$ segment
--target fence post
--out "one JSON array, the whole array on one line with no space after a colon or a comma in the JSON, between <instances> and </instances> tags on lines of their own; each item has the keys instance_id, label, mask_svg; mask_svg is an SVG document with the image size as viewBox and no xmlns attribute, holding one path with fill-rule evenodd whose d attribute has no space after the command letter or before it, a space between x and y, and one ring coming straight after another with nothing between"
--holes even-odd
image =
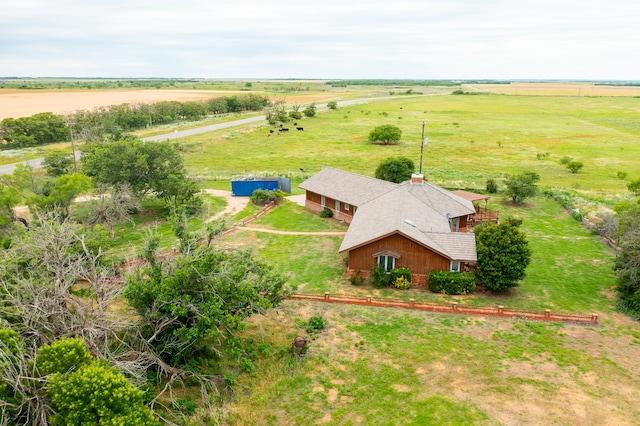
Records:
<instances>
[{"instance_id":1,"label":"fence post","mask_svg":"<svg viewBox=\"0 0 640 426\"><path fill-rule=\"evenodd\" d=\"M544 316L548 318L548 316L549 318L551 313L550 309L545 309L544 314Z\"/></svg>"},{"instance_id":2,"label":"fence post","mask_svg":"<svg viewBox=\"0 0 640 426\"><path fill-rule=\"evenodd\" d=\"M415 300L414 298L410 298L409 301L409 305L412 309L413 308L415 304Z\"/></svg>"},{"instance_id":3,"label":"fence post","mask_svg":"<svg viewBox=\"0 0 640 426\"><path fill-rule=\"evenodd\" d=\"M595 314L595 313L591 315L591 320L594 324L598 324L598 314Z\"/></svg>"},{"instance_id":4,"label":"fence post","mask_svg":"<svg viewBox=\"0 0 640 426\"><path fill-rule=\"evenodd\" d=\"M458 302L452 302L451 305L453 311L456 311L458 307Z\"/></svg>"},{"instance_id":5,"label":"fence post","mask_svg":"<svg viewBox=\"0 0 640 426\"><path fill-rule=\"evenodd\" d=\"M324 300L327 301L329 300L329 297L330 293L328 292L324 292Z\"/></svg>"},{"instance_id":6,"label":"fence post","mask_svg":"<svg viewBox=\"0 0 640 426\"><path fill-rule=\"evenodd\" d=\"M499 305L498 308L498 313L503 314L504 312L504 307L503 305Z\"/></svg>"},{"instance_id":7,"label":"fence post","mask_svg":"<svg viewBox=\"0 0 640 426\"><path fill-rule=\"evenodd\" d=\"M367 296L366 299L367 304L371 304L371 296Z\"/></svg>"}]
</instances>

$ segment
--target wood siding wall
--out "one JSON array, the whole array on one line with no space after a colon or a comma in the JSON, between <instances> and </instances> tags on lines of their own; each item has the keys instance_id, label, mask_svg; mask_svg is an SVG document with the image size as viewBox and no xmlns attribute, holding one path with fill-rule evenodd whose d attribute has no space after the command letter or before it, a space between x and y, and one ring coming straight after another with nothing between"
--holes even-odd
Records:
<instances>
[{"instance_id":1,"label":"wood siding wall","mask_svg":"<svg viewBox=\"0 0 640 426\"><path fill-rule=\"evenodd\" d=\"M344 221L347 223L352 223L354 212L354 206L350 205L347 206L344 202L340 201L340 211L336 210L336 200L329 197L325 197L325 204L333 213L333 218L337 220ZM306 197L305 204L306 208L312 211L320 212L323 208L321 204L322 200L322 195L308 191L306 191Z\"/></svg>"},{"instance_id":2,"label":"wood siding wall","mask_svg":"<svg viewBox=\"0 0 640 426\"><path fill-rule=\"evenodd\" d=\"M450 268L450 260L398 234L395 234L374 242L365 246L349 251L349 274L359 269L363 275L371 269L378 260L372 254L384 250L389 250L401 254L400 258L396 259L395 265L397 268L404 267L409 268L414 278L414 284L418 286L423 286L427 284L427 278L429 273L434 270L441 270L448 271Z\"/></svg>"}]
</instances>

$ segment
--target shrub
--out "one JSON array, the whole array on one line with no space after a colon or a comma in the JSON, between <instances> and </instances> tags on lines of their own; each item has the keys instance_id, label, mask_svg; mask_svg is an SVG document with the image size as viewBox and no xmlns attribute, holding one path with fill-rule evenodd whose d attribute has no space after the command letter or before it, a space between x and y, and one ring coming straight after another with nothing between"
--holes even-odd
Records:
<instances>
[{"instance_id":1,"label":"shrub","mask_svg":"<svg viewBox=\"0 0 640 426\"><path fill-rule=\"evenodd\" d=\"M572 160L572 158L568 156L564 156L559 160L560 164L566 165L570 163Z\"/></svg>"},{"instance_id":2,"label":"shrub","mask_svg":"<svg viewBox=\"0 0 640 426\"><path fill-rule=\"evenodd\" d=\"M303 326L303 327L307 333L312 334L317 331L326 328L326 321L323 317L319 315L315 315L310 318Z\"/></svg>"},{"instance_id":3,"label":"shrub","mask_svg":"<svg viewBox=\"0 0 640 426\"><path fill-rule=\"evenodd\" d=\"M429 290L435 293L439 293L453 295L463 295L474 291L476 286L475 281L475 275L467 272L460 273L445 271L432 271L429 275Z\"/></svg>"},{"instance_id":4,"label":"shrub","mask_svg":"<svg viewBox=\"0 0 640 426\"><path fill-rule=\"evenodd\" d=\"M397 289L404 290L408 289L411 287L412 283L405 278L401 276L396 278L393 282L393 287Z\"/></svg>"},{"instance_id":5,"label":"shrub","mask_svg":"<svg viewBox=\"0 0 640 426\"><path fill-rule=\"evenodd\" d=\"M577 161L572 161L568 163L567 162L566 166L569 171L574 174L578 173L584 166L585 165L581 162Z\"/></svg>"},{"instance_id":6,"label":"shrub","mask_svg":"<svg viewBox=\"0 0 640 426\"><path fill-rule=\"evenodd\" d=\"M489 193L493 194L498 192L498 185L494 178L488 178L486 182L486 191Z\"/></svg>"},{"instance_id":7,"label":"shrub","mask_svg":"<svg viewBox=\"0 0 640 426\"><path fill-rule=\"evenodd\" d=\"M50 345L41 346L38 350L36 360L36 364L42 376L56 373L63 374L71 371L79 367L80 365L87 364L93 361L93 357L89 353L87 349L83 338L66 338L55 341Z\"/></svg>"},{"instance_id":8,"label":"shrub","mask_svg":"<svg viewBox=\"0 0 640 426\"><path fill-rule=\"evenodd\" d=\"M395 282L396 279L401 277L411 283L412 281L412 276L410 270L407 268L395 268L390 271L391 278L390 276L391 282Z\"/></svg>"},{"instance_id":9,"label":"shrub","mask_svg":"<svg viewBox=\"0 0 640 426\"><path fill-rule=\"evenodd\" d=\"M273 202L277 203L281 201L284 196L283 192L279 190L270 190L256 189L253 193L250 199L252 203L259 206L263 206L273 201Z\"/></svg>"},{"instance_id":10,"label":"shrub","mask_svg":"<svg viewBox=\"0 0 640 426\"><path fill-rule=\"evenodd\" d=\"M618 179L623 180L625 180L627 178L628 174L627 172L619 171L618 171L616 175Z\"/></svg>"},{"instance_id":11,"label":"shrub","mask_svg":"<svg viewBox=\"0 0 640 426\"><path fill-rule=\"evenodd\" d=\"M387 124L375 127L369 134L368 140L372 142L382 142L386 145L392 142L399 142L402 134L402 130L395 126Z\"/></svg>"},{"instance_id":12,"label":"shrub","mask_svg":"<svg viewBox=\"0 0 640 426\"><path fill-rule=\"evenodd\" d=\"M349 278L350 283L355 286L361 286L364 282L364 278L360 275L360 271L361 270L357 269L355 274Z\"/></svg>"},{"instance_id":13,"label":"shrub","mask_svg":"<svg viewBox=\"0 0 640 426\"><path fill-rule=\"evenodd\" d=\"M370 271L370 282L372 286L376 288L380 288L389 287L391 280L391 275L386 273L384 266L381 264L377 263Z\"/></svg>"},{"instance_id":14,"label":"shrub","mask_svg":"<svg viewBox=\"0 0 640 426\"><path fill-rule=\"evenodd\" d=\"M334 110L336 110L338 106L336 101L329 101L327 104L327 108Z\"/></svg>"},{"instance_id":15,"label":"shrub","mask_svg":"<svg viewBox=\"0 0 640 426\"><path fill-rule=\"evenodd\" d=\"M323 218L331 218L333 217L333 213L332 210L327 207L325 207L321 210L320 215L320 217Z\"/></svg>"}]
</instances>

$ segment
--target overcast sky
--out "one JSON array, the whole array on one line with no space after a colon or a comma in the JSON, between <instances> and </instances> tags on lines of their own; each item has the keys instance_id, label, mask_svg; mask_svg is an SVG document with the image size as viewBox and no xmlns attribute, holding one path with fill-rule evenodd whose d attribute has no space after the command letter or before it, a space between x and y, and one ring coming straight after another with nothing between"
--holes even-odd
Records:
<instances>
[{"instance_id":1,"label":"overcast sky","mask_svg":"<svg viewBox=\"0 0 640 426\"><path fill-rule=\"evenodd\" d=\"M438 79L607 79L640 80L640 0L335 0L302 1L296 0L3 0L0 9L0 76L147 77L214 78L313 78L326 79L369 78Z\"/></svg>"}]
</instances>

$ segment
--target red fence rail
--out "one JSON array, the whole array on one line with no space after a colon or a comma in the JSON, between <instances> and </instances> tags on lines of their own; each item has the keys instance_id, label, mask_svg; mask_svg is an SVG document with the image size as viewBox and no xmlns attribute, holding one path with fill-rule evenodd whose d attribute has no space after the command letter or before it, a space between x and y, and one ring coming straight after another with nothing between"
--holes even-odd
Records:
<instances>
[{"instance_id":1,"label":"red fence rail","mask_svg":"<svg viewBox=\"0 0 640 426\"><path fill-rule=\"evenodd\" d=\"M479 308L465 307L461 306L456 302L452 302L448 305L424 302L417 302L413 299L406 300L385 298L374 298L370 296L363 297L343 295L331 295L328 291L321 295L315 294L296 294L289 296L290 299L307 300L329 303L338 303L367 306L390 307L428 311L470 315L478 315L509 318L523 318L534 320L577 323L598 325L598 313L590 314L591 315L562 313L553 313L548 309L538 312L530 312L511 309L507 309L503 306Z\"/></svg>"}]
</instances>

